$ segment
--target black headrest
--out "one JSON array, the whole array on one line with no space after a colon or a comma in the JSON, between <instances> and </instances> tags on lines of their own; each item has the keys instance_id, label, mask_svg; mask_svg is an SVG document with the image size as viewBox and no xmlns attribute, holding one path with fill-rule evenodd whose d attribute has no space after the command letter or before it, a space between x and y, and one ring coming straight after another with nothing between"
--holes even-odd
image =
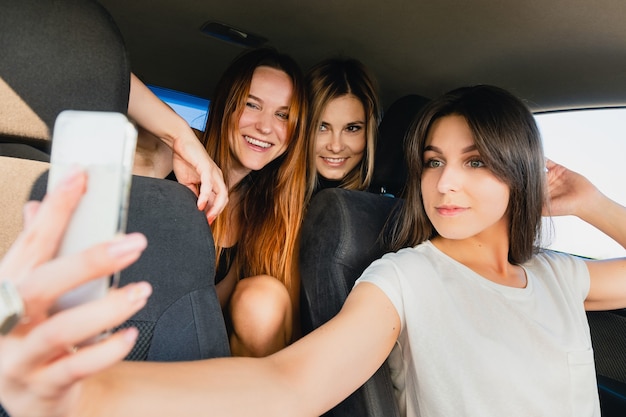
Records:
<instances>
[{"instance_id":1,"label":"black headrest","mask_svg":"<svg viewBox=\"0 0 626 417\"><path fill-rule=\"evenodd\" d=\"M0 77L30 108L51 130L58 113L65 109L126 112L130 85L130 67L120 31L108 12L94 0L3 0L0 16L0 50L2 54L0 61Z\"/></svg>"},{"instance_id":2,"label":"black headrest","mask_svg":"<svg viewBox=\"0 0 626 417\"><path fill-rule=\"evenodd\" d=\"M404 139L414 119L421 109L430 100L418 95L407 95L395 101L386 111L379 126L379 133L375 156L375 165L373 179L369 191L376 193L390 194L400 198L407 179L407 171L404 153Z\"/></svg>"},{"instance_id":3,"label":"black headrest","mask_svg":"<svg viewBox=\"0 0 626 417\"><path fill-rule=\"evenodd\" d=\"M338 188L329 188L321 191L314 196L310 203L302 225L300 248L300 268L302 292L305 298L303 307L303 315L310 313L311 324L316 328L338 313L355 281L370 263L384 254L383 243L379 238L382 230L394 208L399 207L403 200L376 195L372 193ZM317 310L318 304L314 300L322 299L325 306L322 310ZM330 311L326 311L327 306L334 303L334 308ZM309 331L308 323L304 323L305 331Z\"/></svg>"},{"instance_id":4,"label":"black headrest","mask_svg":"<svg viewBox=\"0 0 626 417\"><path fill-rule=\"evenodd\" d=\"M380 236L389 218L403 203L402 199L389 198L368 192L333 188L321 191L312 199L304 219L301 231L300 260L301 286L301 307L303 331L307 333L325 323L338 313L357 279L370 263L384 254L386 246ZM388 365L385 363L362 387L324 416L396 417L400 415L396 403Z\"/></svg>"}]
</instances>

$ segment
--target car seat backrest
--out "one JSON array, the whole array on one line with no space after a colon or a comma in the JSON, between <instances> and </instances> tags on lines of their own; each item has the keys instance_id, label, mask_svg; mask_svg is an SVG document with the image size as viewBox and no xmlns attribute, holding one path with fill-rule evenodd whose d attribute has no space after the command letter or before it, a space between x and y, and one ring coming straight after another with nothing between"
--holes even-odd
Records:
<instances>
[{"instance_id":1,"label":"car seat backrest","mask_svg":"<svg viewBox=\"0 0 626 417\"><path fill-rule=\"evenodd\" d=\"M0 155L4 157L0 166L0 188L5 209L0 224L0 259L14 240L22 222L22 206L35 178L46 168L45 163L49 160L50 136L57 114L66 109L126 112L130 85L130 68L121 34L108 12L97 1L83 0L3 0L0 15L0 50L2 54L0 61Z\"/></svg>"},{"instance_id":2,"label":"car seat backrest","mask_svg":"<svg viewBox=\"0 0 626 417\"><path fill-rule=\"evenodd\" d=\"M384 247L379 237L388 218L403 200L389 198L369 192L331 188L320 191L311 201L302 226L300 257L301 289L303 331L307 333L325 323L338 313L358 277L370 263L384 254ZM392 417L399 416L388 367L386 363L361 388L327 414L334 417Z\"/></svg>"},{"instance_id":3,"label":"car seat backrest","mask_svg":"<svg viewBox=\"0 0 626 417\"><path fill-rule=\"evenodd\" d=\"M405 158L404 145L405 138L416 116L420 110L429 100L421 96L412 94L401 97L389 106L385 112L379 126L378 139L376 148L373 180L369 188L371 192L401 197L403 189L407 180L407 171Z\"/></svg>"},{"instance_id":4,"label":"car seat backrest","mask_svg":"<svg viewBox=\"0 0 626 417\"><path fill-rule=\"evenodd\" d=\"M210 228L203 212L197 209L195 196L189 189L174 181L133 175L128 211L127 232L140 232L147 236L148 246L138 261L121 272L120 286L133 282L148 280L154 288L146 306L121 327L135 326L140 330L140 336L133 350L126 359L133 360L168 361L196 360L212 357L226 356L230 354L225 325L214 285L215 267L214 242ZM44 196L47 182L47 171L35 182L31 198L39 200Z\"/></svg>"}]
</instances>

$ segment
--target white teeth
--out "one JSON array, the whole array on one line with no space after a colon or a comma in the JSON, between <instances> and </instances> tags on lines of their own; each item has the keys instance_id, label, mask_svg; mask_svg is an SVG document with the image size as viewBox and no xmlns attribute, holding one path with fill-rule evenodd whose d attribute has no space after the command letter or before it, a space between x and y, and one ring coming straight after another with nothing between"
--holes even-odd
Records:
<instances>
[{"instance_id":1,"label":"white teeth","mask_svg":"<svg viewBox=\"0 0 626 417\"><path fill-rule=\"evenodd\" d=\"M262 141L259 140L248 136L244 136L244 137L248 143L249 143L262 148L268 148L272 146L270 143Z\"/></svg>"},{"instance_id":2,"label":"white teeth","mask_svg":"<svg viewBox=\"0 0 626 417\"><path fill-rule=\"evenodd\" d=\"M348 158L333 158L325 157L324 159L329 162L332 163L340 163L346 160Z\"/></svg>"}]
</instances>

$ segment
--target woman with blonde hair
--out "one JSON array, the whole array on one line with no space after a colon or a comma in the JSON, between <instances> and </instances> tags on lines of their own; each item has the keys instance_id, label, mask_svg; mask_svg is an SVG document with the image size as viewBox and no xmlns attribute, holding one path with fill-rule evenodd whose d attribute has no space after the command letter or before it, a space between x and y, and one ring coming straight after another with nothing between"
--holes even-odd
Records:
<instances>
[{"instance_id":1,"label":"woman with blonde hair","mask_svg":"<svg viewBox=\"0 0 626 417\"><path fill-rule=\"evenodd\" d=\"M311 174L308 181L309 195L323 188L336 187L357 190L367 189L373 177L374 159L378 125L381 118L376 80L362 62L351 58L331 58L319 62L306 73L307 90L309 95L309 107L307 135L309 139L309 167Z\"/></svg>"}]
</instances>

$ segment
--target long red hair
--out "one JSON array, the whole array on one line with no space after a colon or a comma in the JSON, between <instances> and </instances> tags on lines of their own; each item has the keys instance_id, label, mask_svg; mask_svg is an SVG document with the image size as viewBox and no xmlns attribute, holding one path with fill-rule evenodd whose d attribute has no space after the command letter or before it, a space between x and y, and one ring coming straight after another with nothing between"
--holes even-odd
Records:
<instances>
[{"instance_id":1,"label":"long red hair","mask_svg":"<svg viewBox=\"0 0 626 417\"><path fill-rule=\"evenodd\" d=\"M258 67L265 66L280 70L290 77L293 89L289 110L287 134L289 144L284 154L261 169L248 175L237 187L243 196L237 254L233 266L240 278L263 274L274 276L282 282L290 292L299 286L297 270L298 252L298 239L305 206L307 151L305 131L306 99L302 73L296 62L290 57L268 48L264 48L245 52L233 61L217 85L216 93L211 103L205 131L202 138L208 153L222 170L227 184L227 174L233 165L233 161L229 146L229 135L234 130L247 100L254 70ZM229 204L221 215L217 217L212 226L218 262L223 249L216 244L226 232L232 208Z\"/></svg>"}]
</instances>

